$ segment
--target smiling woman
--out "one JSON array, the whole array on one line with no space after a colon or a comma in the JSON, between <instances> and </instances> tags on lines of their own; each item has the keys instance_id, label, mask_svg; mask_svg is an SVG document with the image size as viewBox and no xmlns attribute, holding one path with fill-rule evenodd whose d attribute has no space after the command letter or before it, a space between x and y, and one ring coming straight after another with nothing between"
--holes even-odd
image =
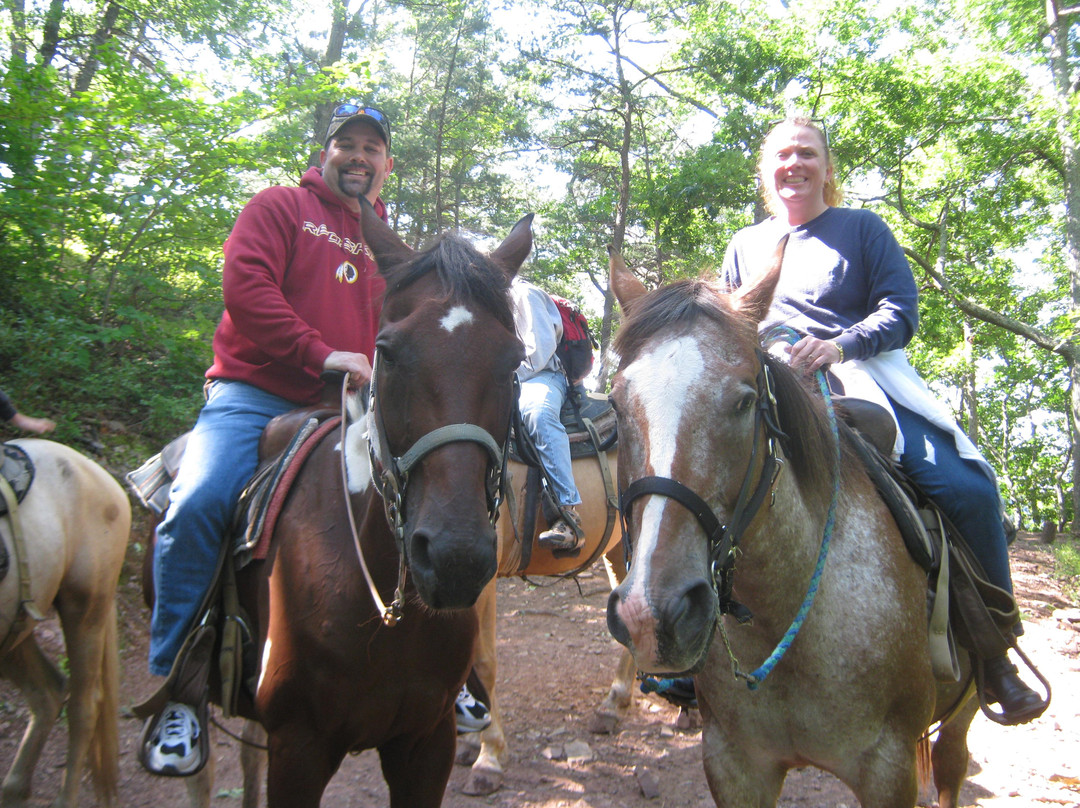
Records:
<instances>
[{"instance_id":1,"label":"smiling woman","mask_svg":"<svg viewBox=\"0 0 1080 808\"><path fill-rule=\"evenodd\" d=\"M769 133L762 147L759 171L766 194L766 207L772 215L787 220L788 225L797 226L810 221L840 201L840 194L834 183L832 161L827 139L817 128L804 126L793 120L781 122Z\"/></svg>"},{"instance_id":2,"label":"smiling woman","mask_svg":"<svg viewBox=\"0 0 1080 808\"><path fill-rule=\"evenodd\" d=\"M795 335L795 343L785 349L791 367L808 373L828 372L833 392L873 403L891 416L898 430L894 453L904 471L925 495L937 502L984 568L986 580L1010 601L1012 589L1001 500L993 470L947 408L935 398L903 353L919 325L917 286L904 253L888 226L870 210L839 207L828 144L822 131L808 118L793 118L777 124L765 138L759 164L761 184L772 218L736 233L723 264L724 279L730 289L748 287L771 266L774 245L786 240L785 260L768 311L758 326L764 340L778 328ZM994 719L1007 724L1026 723L1042 713L1049 702L1023 683L1007 654L1022 631L1017 623L982 649L975 662L982 698L1001 707Z\"/></svg>"}]
</instances>

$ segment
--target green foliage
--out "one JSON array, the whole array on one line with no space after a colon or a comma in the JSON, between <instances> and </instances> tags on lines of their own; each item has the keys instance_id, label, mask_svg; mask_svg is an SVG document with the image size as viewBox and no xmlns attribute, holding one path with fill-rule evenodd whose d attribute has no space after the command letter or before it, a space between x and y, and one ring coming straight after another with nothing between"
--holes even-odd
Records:
<instances>
[{"instance_id":1,"label":"green foliage","mask_svg":"<svg viewBox=\"0 0 1080 808\"><path fill-rule=\"evenodd\" d=\"M1057 543L1053 546L1053 552L1055 559L1055 577L1063 581L1063 592L1074 602L1080 601L1080 543L1074 538L1070 540Z\"/></svg>"},{"instance_id":2,"label":"green foliage","mask_svg":"<svg viewBox=\"0 0 1080 808\"><path fill-rule=\"evenodd\" d=\"M1066 50L1057 64L1048 59L1047 7L1036 0L920 0L906 5L862 0L715 0L675 4L616 0L513 4L509 11L484 0L458 0L435 7L399 2L320 7L238 0L68 4L29 0L22 15L0 10L0 379L22 409L56 418L60 440L93 444L104 437L132 462L191 424L199 405L212 332L221 314L220 249L242 204L267 184L295 182L318 154L329 108L344 99L373 101L393 118L395 168L385 191L394 227L414 246L451 227L493 237L529 210L539 213L530 276L595 313L606 308L607 243L617 244L651 285L715 268L733 232L760 216L754 177L758 145L771 120L796 112L824 118L848 204L871 207L887 219L910 256L921 293L921 329L909 351L917 368L954 404L962 391L975 394L980 446L999 471L1010 511L1031 522L1071 519L1071 374L1063 349L1076 341L1078 270L1067 238L1080 213L1065 208L1066 138L1080 139L1077 92L1079 14L1066 19ZM960 315L959 300L977 303L997 319ZM495 18L522 25L516 34L499 30ZM598 335L615 327L608 317L593 324ZM557 172L559 191L544 190Z\"/></svg>"},{"instance_id":3,"label":"green foliage","mask_svg":"<svg viewBox=\"0 0 1080 808\"><path fill-rule=\"evenodd\" d=\"M796 113L823 118L848 204L872 207L887 220L910 255L921 290L921 328L909 351L916 367L951 399L976 380L980 446L1000 472L1011 508L1023 518L1059 515L1071 483L1069 376L1064 360L1009 330L957 314L957 298L973 301L1010 322L1067 340L1074 333L1067 300L1071 284L1062 254L1067 217L1062 215L1062 152L1058 132L1059 99L1051 90L1038 31L1039 4L1025 2L1006 10L989 3L927 0L905 6L856 0L797 0L782 6L757 0L701 4L690 18L682 53L697 100L717 112L713 140L672 162L647 207L658 222L662 245L692 255L690 263L707 263L723 251L708 244L753 219L751 164L769 120ZM942 272L948 295L929 271Z\"/></svg>"}]
</instances>

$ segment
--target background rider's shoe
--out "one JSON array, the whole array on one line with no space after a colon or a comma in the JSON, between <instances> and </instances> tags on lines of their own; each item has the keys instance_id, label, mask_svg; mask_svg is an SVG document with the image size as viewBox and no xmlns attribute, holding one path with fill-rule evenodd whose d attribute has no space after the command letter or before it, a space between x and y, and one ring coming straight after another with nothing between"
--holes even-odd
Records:
<instances>
[{"instance_id":1,"label":"background rider's shoe","mask_svg":"<svg viewBox=\"0 0 1080 808\"><path fill-rule=\"evenodd\" d=\"M984 694L988 702L997 702L1001 709L1003 724L1014 725L1026 723L1040 716L1044 712L1048 705L1043 698L1020 679L1017 669L1006 655L985 660L983 673Z\"/></svg>"},{"instance_id":2,"label":"background rider's shoe","mask_svg":"<svg viewBox=\"0 0 1080 808\"><path fill-rule=\"evenodd\" d=\"M490 714L486 705L474 698L468 689L467 685L463 685L455 701L455 715L458 734L481 731L489 726L491 722Z\"/></svg>"},{"instance_id":3,"label":"background rider's shoe","mask_svg":"<svg viewBox=\"0 0 1080 808\"><path fill-rule=\"evenodd\" d=\"M200 770L203 764L201 737L203 731L192 707L181 703L169 702L161 713L151 733L142 757L145 769L154 774L177 776L191 775Z\"/></svg>"},{"instance_id":4,"label":"background rider's shoe","mask_svg":"<svg viewBox=\"0 0 1080 808\"><path fill-rule=\"evenodd\" d=\"M571 553L579 551L584 541L580 517L575 507L563 508L564 516L559 518L551 525L550 529L538 535L538 545L554 552L565 553ZM574 526L567 521L566 516L573 520Z\"/></svg>"}]
</instances>

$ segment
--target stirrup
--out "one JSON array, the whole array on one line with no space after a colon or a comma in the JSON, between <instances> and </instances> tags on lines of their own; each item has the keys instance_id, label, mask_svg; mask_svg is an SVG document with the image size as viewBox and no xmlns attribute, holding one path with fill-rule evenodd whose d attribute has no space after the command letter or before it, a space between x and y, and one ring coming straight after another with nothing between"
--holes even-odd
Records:
<instances>
[{"instance_id":1,"label":"stirrup","mask_svg":"<svg viewBox=\"0 0 1080 808\"><path fill-rule=\"evenodd\" d=\"M992 709L986 699L984 683L984 664L982 660L973 656L972 660L975 673L978 697L981 710L988 718L998 724L1005 726L1014 726L1030 722L1040 717L1049 706L1052 696L1051 688L1048 681L1035 666L1024 652L1014 643L1011 647L1042 686L1046 694L1037 711L1032 711L1030 715L1023 716L1018 720L1009 718L1003 711L999 712Z\"/></svg>"}]
</instances>

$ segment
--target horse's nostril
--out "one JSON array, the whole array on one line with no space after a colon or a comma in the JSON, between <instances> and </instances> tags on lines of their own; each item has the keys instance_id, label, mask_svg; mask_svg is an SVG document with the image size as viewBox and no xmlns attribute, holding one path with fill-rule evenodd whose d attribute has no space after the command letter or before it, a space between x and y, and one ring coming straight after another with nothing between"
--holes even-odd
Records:
<instances>
[{"instance_id":1,"label":"horse's nostril","mask_svg":"<svg viewBox=\"0 0 1080 808\"><path fill-rule=\"evenodd\" d=\"M607 623L609 632L616 641L623 645L628 647L631 640L628 628L618 613L618 609L620 601L620 597L618 587L609 594L607 605Z\"/></svg>"},{"instance_id":2,"label":"horse's nostril","mask_svg":"<svg viewBox=\"0 0 1080 808\"><path fill-rule=\"evenodd\" d=\"M431 571L432 563L430 552L431 544L430 538L422 530L418 530L413 533L411 544L411 550L408 561L410 566L416 570Z\"/></svg>"},{"instance_id":3,"label":"horse's nostril","mask_svg":"<svg viewBox=\"0 0 1080 808\"><path fill-rule=\"evenodd\" d=\"M711 617L715 610L716 600L713 590L707 581L702 579L688 586L681 595L673 600L672 608L669 613L671 622L674 626L687 621L699 622L705 616Z\"/></svg>"}]
</instances>

